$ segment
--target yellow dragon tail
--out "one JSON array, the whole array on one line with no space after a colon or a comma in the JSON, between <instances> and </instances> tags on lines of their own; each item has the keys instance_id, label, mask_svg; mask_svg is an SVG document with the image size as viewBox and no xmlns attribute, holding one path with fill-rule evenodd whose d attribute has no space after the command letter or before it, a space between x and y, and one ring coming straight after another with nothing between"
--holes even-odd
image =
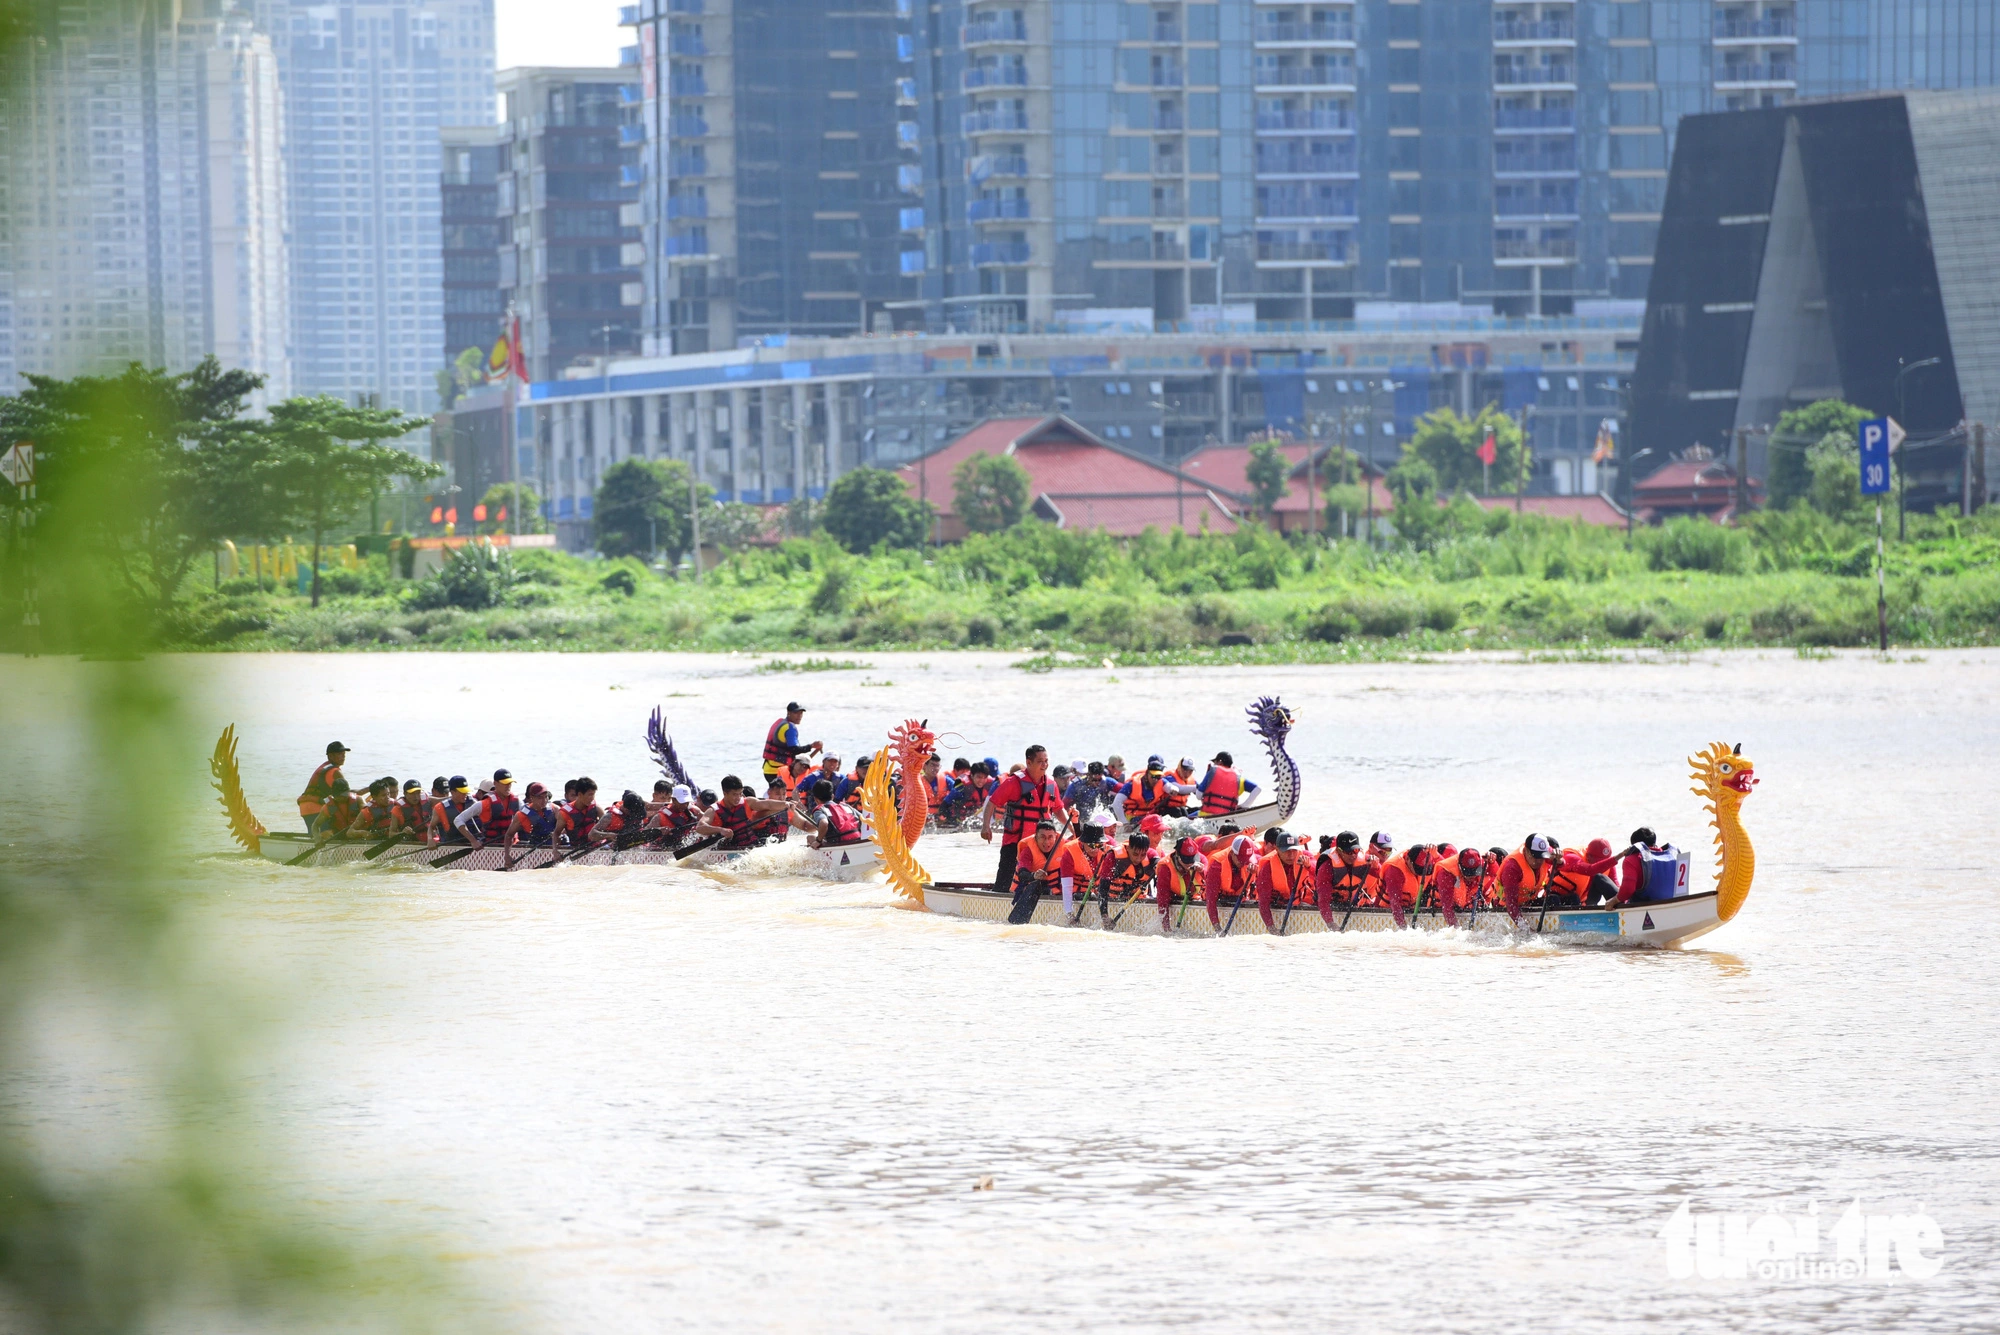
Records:
<instances>
[{"instance_id":1,"label":"yellow dragon tail","mask_svg":"<svg viewBox=\"0 0 2000 1335\"><path fill-rule=\"evenodd\" d=\"M897 893L914 901L920 906L924 904L923 886L930 881L929 875L914 858L904 837L899 813L890 790L890 749L885 746L876 753L867 778L862 785L863 802L872 828L872 835L886 876Z\"/></svg>"},{"instance_id":2,"label":"yellow dragon tail","mask_svg":"<svg viewBox=\"0 0 2000 1335\"><path fill-rule=\"evenodd\" d=\"M254 854L260 852L260 839L267 831L250 810L242 790L236 755L237 740L233 723L225 728L219 738L211 758L212 785L216 790L232 836L247 851Z\"/></svg>"}]
</instances>

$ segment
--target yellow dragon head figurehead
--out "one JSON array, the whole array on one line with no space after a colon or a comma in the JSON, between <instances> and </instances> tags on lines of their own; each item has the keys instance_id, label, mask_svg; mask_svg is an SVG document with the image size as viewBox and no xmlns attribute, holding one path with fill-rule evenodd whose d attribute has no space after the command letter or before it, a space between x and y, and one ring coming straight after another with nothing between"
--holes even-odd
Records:
<instances>
[{"instance_id":1,"label":"yellow dragon head figurehead","mask_svg":"<svg viewBox=\"0 0 2000 1335\"><path fill-rule=\"evenodd\" d=\"M1713 826L1718 854L1716 881L1718 918L1726 923L1736 915L1747 897L1754 874L1756 856L1739 820L1742 803L1758 782L1753 761L1741 755L1742 748L1719 742L1690 758L1693 793L1703 798Z\"/></svg>"}]
</instances>

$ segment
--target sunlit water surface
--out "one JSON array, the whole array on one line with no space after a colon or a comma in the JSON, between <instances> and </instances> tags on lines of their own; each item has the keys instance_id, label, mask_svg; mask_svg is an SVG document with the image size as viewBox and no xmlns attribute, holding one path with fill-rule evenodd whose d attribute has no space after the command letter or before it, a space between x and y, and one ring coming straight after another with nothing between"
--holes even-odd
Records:
<instances>
[{"instance_id":1,"label":"sunlit water surface","mask_svg":"<svg viewBox=\"0 0 2000 1335\"><path fill-rule=\"evenodd\" d=\"M1268 783L1242 711L1261 692L1294 706L1305 798L1293 828L1512 845L1529 829L1619 841L1640 822L1710 856L1684 757L1708 740L1741 741L1763 779L1744 816L1760 856L1756 888L1742 917L1688 949L1625 953L1453 932L1172 941L952 921L897 908L883 885L808 881L782 850L725 873L606 868L517 875L288 870L227 855L219 820L196 829L186 886L247 965L301 989L268 1080L302 1189L435 1236L501 1319L563 1330L1461 1330L1494 1328L1991 1329L2000 1322L1995 945L1999 655L1934 652L1927 660L1734 655L1646 665L1501 663L1025 675L998 656L870 657L868 671L759 675L749 659L666 656L251 656L185 660L205 735L236 721L251 803L273 828L295 828L290 800L330 737L352 746L351 776L491 772L649 787L642 724L657 703L700 781L751 772L764 729L789 697L811 706L805 731L851 759L906 715L961 734L975 757L1046 740L1058 758L1234 753ZM1937 1280L1806 1284L1670 1280L1658 1232L1674 1208L1837 1212L1858 1195L1872 1213L1925 1209L1944 1230L1946 1266ZM71 774L60 719L75 665L7 664L14 775ZM960 835L919 846L935 875L981 876L991 851ZM17 792L5 826L11 855L26 848Z\"/></svg>"}]
</instances>

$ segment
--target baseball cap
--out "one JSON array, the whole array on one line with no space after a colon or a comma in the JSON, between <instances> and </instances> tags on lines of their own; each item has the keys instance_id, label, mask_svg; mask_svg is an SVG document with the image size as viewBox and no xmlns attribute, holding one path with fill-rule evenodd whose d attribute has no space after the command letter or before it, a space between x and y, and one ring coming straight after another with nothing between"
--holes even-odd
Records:
<instances>
[{"instance_id":1,"label":"baseball cap","mask_svg":"<svg viewBox=\"0 0 2000 1335\"><path fill-rule=\"evenodd\" d=\"M1391 836L1383 831L1375 831L1370 838L1370 843L1375 847L1383 849L1389 849L1394 847L1394 842Z\"/></svg>"},{"instance_id":2,"label":"baseball cap","mask_svg":"<svg viewBox=\"0 0 2000 1335\"><path fill-rule=\"evenodd\" d=\"M805 707L794 700L786 705L786 712L805 712Z\"/></svg>"},{"instance_id":3,"label":"baseball cap","mask_svg":"<svg viewBox=\"0 0 2000 1335\"><path fill-rule=\"evenodd\" d=\"M1352 852L1358 850L1361 845L1361 839L1355 831L1341 831L1336 837L1335 842L1336 846L1345 851Z\"/></svg>"},{"instance_id":4,"label":"baseball cap","mask_svg":"<svg viewBox=\"0 0 2000 1335\"><path fill-rule=\"evenodd\" d=\"M1528 842L1528 851L1541 856L1547 856L1551 851L1550 840L1540 835L1535 835Z\"/></svg>"},{"instance_id":5,"label":"baseball cap","mask_svg":"<svg viewBox=\"0 0 2000 1335\"><path fill-rule=\"evenodd\" d=\"M688 802L693 795L689 787L685 785L676 785L671 792L673 800L684 803Z\"/></svg>"},{"instance_id":6,"label":"baseball cap","mask_svg":"<svg viewBox=\"0 0 2000 1335\"><path fill-rule=\"evenodd\" d=\"M1176 845L1176 853L1185 858L1194 856L1200 851L1197 842L1193 837L1183 837Z\"/></svg>"},{"instance_id":7,"label":"baseball cap","mask_svg":"<svg viewBox=\"0 0 2000 1335\"><path fill-rule=\"evenodd\" d=\"M1294 836L1287 832L1280 829L1271 831L1271 842L1278 850L1288 850L1296 846L1297 842Z\"/></svg>"},{"instance_id":8,"label":"baseball cap","mask_svg":"<svg viewBox=\"0 0 2000 1335\"><path fill-rule=\"evenodd\" d=\"M1105 767L1104 762L1094 760L1089 762L1086 768L1086 772L1090 775L1095 776L1101 776L1105 771Z\"/></svg>"},{"instance_id":9,"label":"baseball cap","mask_svg":"<svg viewBox=\"0 0 2000 1335\"><path fill-rule=\"evenodd\" d=\"M1088 819L1089 824L1101 829L1109 829L1117 824L1116 818L1109 812L1101 809L1092 812Z\"/></svg>"},{"instance_id":10,"label":"baseball cap","mask_svg":"<svg viewBox=\"0 0 2000 1335\"><path fill-rule=\"evenodd\" d=\"M1165 829L1165 821L1158 814L1146 814L1139 823L1139 829L1148 834Z\"/></svg>"},{"instance_id":11,"label":"baseball cap","mask_svg":"<svg viewBox=\"0 0 2000 1335\"><path fill-rule=\"evenodd\" d=\"M1155 754L1148 757L1147 766L1148 770L1159 770L1164 768L1164 760L1162 756Z\"/></svg>"},{"instance_id":12,"label":"baseball cap","mask_svg":"<svg viewBox=\"0 0 2000 1335\"><path fill-rule=\"evenodd\" d=\"M1249 835L1238 835L1232 842L1231 847L1233 852L1240 857L1247 856L1255 852L1256 843Z\"/></svg>"},{"instance_id":13,"label":"baseball cap","mask_svg":"<svg viewBox=\"0 0 2000 1335\"><path fill-rule=\"evenodd\" d=\"M548 796L548 788L540 782L531 782L526 786L525 796L530 799L540 796Z\"/></svg>"},{"instance_id":14,"label":"baseball cap","mask_svg":"<svg viewBox=\"0 0 2000 1335\"><path fill-rule=\"evenodd\" d=\"M406 793L415 791L419 792L423 791L423 786L420 781L413 779L405 781L402 786L402 791Z\"/></svg>"},{"instance_id":15,"label":"baseball cap","mask_svg":"<svg viewBox=\"0 0 2000 1335\"><path fill-rule=\"evenodd\" d=\"M454 791L465 791L467 787L467 780L465 776L461 775L453 775L449 781L449 787Z\"/></svg>"},{"instance_id":16,"label":"baseball cap","mask_svg":"<svg viewBox=\"0 0 2000 1335\"><path fill-rule=\"evenodd\" d=\"M495 787L494 781L489 779L481 779L478 784L476 791L481 794L485 794L493 792Z\"/></svg>"},{"instance_id":17,"label":"baseball cap","mask_svg":"<svg viewBox=\"0 0 2000 1335\"><path fill-rule=\"evenodd\" d=\"M495 771L493 775L493 781L496 785L500 783L511 783L514 777L509 769L501 768Z\"/></svg>"},{"instance_id":18,"label":"baseball cap","mask_svg":"<svg viewBox=\"0 0 2000 1335\"><path fill-rule=\"evenodd\" d=\"M997 775L1000 771L1000 762L997 757L990 756L983 759L983 763L990 772Z\"/></svg>"},{"instance_id":19,"label":"baseball cap","mask_svg":"<svg viewBox=\"0 0 2000 1335\"><path fill-rule=\"evenodd\" d=\"M1183 757L1179 760L1177 768L1184 770L1191 770L1194 766L1194 762L1189 758Z\"/></svg>"},{"instance_id":20,"label":"baseball cap","mask_svg":"<svg viewBox=\"0 0 2000 1335\"><path fill-rule=\"evenodd\" d=\"M348 749L338 740L329 743L325 749L327 754L330 755L337 753L346 753Z\"/></svg>"}]
</instances>

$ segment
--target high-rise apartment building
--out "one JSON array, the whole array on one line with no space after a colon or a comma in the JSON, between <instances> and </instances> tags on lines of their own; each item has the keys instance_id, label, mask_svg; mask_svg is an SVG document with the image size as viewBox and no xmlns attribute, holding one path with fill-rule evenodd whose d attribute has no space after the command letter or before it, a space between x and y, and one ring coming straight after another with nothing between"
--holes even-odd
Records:
<instances>
[{"instance_id":1,"label":"high-rise apartment building","mask_svg":"<svg viewBox=\"0 0 2000 1335\"><path fill-rule=\"evenodd\" d=\"M440 205L441 127L452 122L492 123L492 20L488 0L338 0L334 3L258 0L278 49L287 113L296 375L300 392L364 399L417 415L431 410L444 335Z\"/></svg>"},{"instance_id":2,"label":"high-rise apartment building","mask_svg":"<svg viewBox=\"0 0 2000 1335\"><path fill-rule=\"evenodd\" d=\"M155 0L142 5L85 4L63 7L19 53L4 101L4 201L0 201L0 388L14 389L21 373L68 376L139 362L183 371L208 354L267 376L266 399L290 392L289 330L280 97L271 44L243 13L210 14L210 6Z\"/></svg>"},{"instance_id":3,"label":"high-rise apartment building","mask_svg":"<svg viewBox=\"0 0 2000 1335\"><path fill-rule=\"evenodd\" d=\"M632 131L638 110L628 102L619 68L519 68L501 72L499 86L504 118L498 130L497 195L500 305L519 319L531 379L553 378L578 360L638 352L641 308L639 227L626 216L637 210L639 151Z\"/></svg>"},{"instance_id":4,"label":"high-rise apartment building","mask_svg":"<svg viewBox=\"0 0 2000 1335\"><path fill-rule=\"evenodd\" d=\"M925 263L924 143L917 79L920 21L910 0L645 0L622 11L637 40L626 52L638 116L630 133L643 152L638 168L644 272L641 314L649 351L686 352L733 348L743 338L791 334L834 334L923 322L916 300Z\"/></svg>"},{"instance_id":5,"label":"high-rise apartment building","mask_svg":"<svg viewBox=\"0 0 2000 1335\"><path fill-rule=\"evenodd\" d=\"M500 281L501 224L497 214L498 195L499 127L449 127L442 133L441 243L444 289L444 331L440 367L449 367L469 347L484 353L492 347L501 328L503 309Z\"/></svg>"}]
</instances>

